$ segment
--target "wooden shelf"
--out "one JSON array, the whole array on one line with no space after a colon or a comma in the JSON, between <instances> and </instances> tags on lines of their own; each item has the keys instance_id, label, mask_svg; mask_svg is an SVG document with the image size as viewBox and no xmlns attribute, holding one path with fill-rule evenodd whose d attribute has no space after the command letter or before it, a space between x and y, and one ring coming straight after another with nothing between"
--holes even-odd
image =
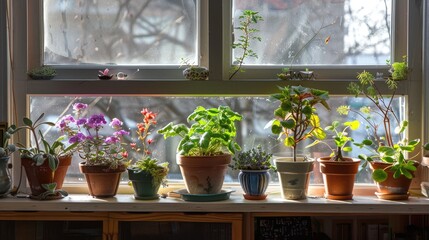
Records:
<instances>
[{"instance_id":1,"label":"wooden shelf","mask_svg":"<svg viewBox=\"0 0 429 240\"><path fill-rule=\"evenodd\" d=\"M83 194L72 194L60 200L40 201L33 200L26 198L15 198L9 197L0 199L0 211L45 211L72 212L76 211L81 212L213 212L246 213L261 213L265 212L286 214L293 215L306 215L311 216L315 215L358 214L429 214L429 198L419 197L411 197L406 201L393 201L381 200L371 196L355 196L353 200L347 201L328 200L323 198L310 198L303 200L284 200L280 196L270 195L267 200L259 201L253 201L245 200L240 194L232 194L229 200L214 202L186 202L179 198L162 198L158 200L143 201L135 200L132 195L125 194L121 194L111 198L103 199L99 199Z\"/></svg>"}]
</instances>

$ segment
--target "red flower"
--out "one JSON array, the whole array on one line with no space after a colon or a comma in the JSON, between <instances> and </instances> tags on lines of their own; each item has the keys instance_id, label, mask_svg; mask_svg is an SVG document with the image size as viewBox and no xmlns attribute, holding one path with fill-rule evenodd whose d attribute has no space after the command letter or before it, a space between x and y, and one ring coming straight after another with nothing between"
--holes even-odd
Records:
<instances>
[{"instance_id":1,"label":"red flower","mask_svg":"<svg viewBox=\"0 0 429 240\"><path fill-rule=\"evenodd\" d=\"M145 125L142 123L138 123L137 126L139 132L144 132L145 130Z\"/></svg>"},{"instance_id":2,"label":"red flower","mask_svg":"<svg viewBox=\"0 0 429 240\"><path fill-rule=\"evenodd\" d=\"M128 152L122 152L121 154L123 158L127 158L128 156Z\"/></svg>"},{"instance_id":3,"label":"red flower","mask_svg":"<svg viewBox=\"0 0 429 240\"><path fill-rule=\"evenodd\" d=\"M153 143L153 139L148 139L147 142L148 144L152 144Z\"/></svg>"},{"instance_id":4,"label":"red flower","mask_svg":"<svg viewBox=\"0 0 429 240\"><path fill-rule=\"evenodd\" d=\"M136 148L136 143L130 143L131 148L134 149Z\"/></svg>"}]
</instances>

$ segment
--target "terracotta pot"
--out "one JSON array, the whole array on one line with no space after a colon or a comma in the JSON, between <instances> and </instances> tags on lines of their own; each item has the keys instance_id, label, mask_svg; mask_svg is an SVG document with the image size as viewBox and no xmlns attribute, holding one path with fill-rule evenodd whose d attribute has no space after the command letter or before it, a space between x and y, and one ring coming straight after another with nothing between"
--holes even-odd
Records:
<instances>
[{"instance_id":1,"label":"terracotta pot","mask_svg":"<svg viewBox=\"0 0 429 240\"><path fill-rule=\"evenodd\" d=\"M310 178L310 174L313 170L314 163L314 159L309 158L305 162L303 157L298 157L296 162L294 162L292 157L275 157L274 162L276 166L279 178L282 191L281 192L283 198L291 200L305 199L307 195Z\"/></svg>"},{"instance_id":2,"label":"terracotta pot","mask_svg":"<svg viewBox=\"0 0 429 240\"><path fill-rule=\"evenodd\" d=\"M21 163L25 170L30 187L33 198L38 196L46 191L42 186L42 184L46 184L56 182L57 184L56 189L62 189L62 187L68 168L71 165L72 157L71 155L69 156L64 156L59 158L59 164L57 170L53 173L49 165L47 159L41 166L36 166L35 161L30 158L21 158Z\"/></svg>"},{"instance_id":3,"label":"terracotta pot","mask_svg":"<svg viewBox=\"0 0 429 240\"><path fill-rule=\"evenodd\" d=\"M112 197L116 195L117 191L120 181L121 175L125 170L125 166L121 165L117 168L113 169L107 166L89 166L84 162L80 162L79 167L80 171L84 174L88 185L89 190L89 194L94 197L103 198Z\"/></svg>"},{"instance_id":4,"label":"terracotta pot","mask_svg":"<svg viewBox=\"0 0 429 240\"><path fill-rule=\"evenodd\" d=\"M327 199L344 200L351 200L353 196L352 194L356 175L359 169L360 159L345 158L346 161L332 161L330 157L323 157L318 159L320 170L323 175L324 184L325 190L325 196Z\"/></svg>"},{"instance_id":5,"label":"terracotta pot","mask_svg":"<svg viewBox=\"0 0 429 240\"><path fill-rule=\"evenodd\" d=\"M266 170L241 170L238 176L239 182L245 194L243 194L244 198L248 200L262 200L266 199L267 195L265 193L267 188L270 181L270 173Z\"/></svg>"},{"instance_id":6,"label":"terracotta pot","mask_svg":"<svg viewBox=\"0 0 429 240\"><path fill-rule=\"evenodd\" d=\"M412 179L409 179L402 175L396 179L393 176L393 172L387 170L388 176L386 180L382 182L375 182L376 184L377 190L376 194L378 198L382 199L393 200L406 200L409 196L409 192L408 192ZM391 165L386 163L380 162L370 162L370 166L372 170L379 169L385 169ZM417 167L418 163L416 162L415 166Z\"/></svg>"},{"instance_id":7,"label":"terracotta pot","mask_svg":"<svg viewBox=\"0 0 429 240\"><path fill-rule=\"evenodd\" d=\"M189 193L194 194L215 194L220 193L222 188L224 179L228 166L231 161L231 155L220 155L216 156L177 156L177 163L180 167L181 172L185 182L186 187Z\"/></svg>"},{"instance_id":8,"label":"terracotta pot","mask_svg":"<svg viewBox=\"0 0 429 240\"><path fill-rule=\"evenodd\" d=\"M135 199L142 200L148 200L157 199L159 198L158 191L160 187L161 183L154 183L152 175L148 172L144 171L137 171L133 169L128 168L127 171L128 171L129 179L132 183L132 184L134 191L134 195Z\"/></svg>"}]
</instances>

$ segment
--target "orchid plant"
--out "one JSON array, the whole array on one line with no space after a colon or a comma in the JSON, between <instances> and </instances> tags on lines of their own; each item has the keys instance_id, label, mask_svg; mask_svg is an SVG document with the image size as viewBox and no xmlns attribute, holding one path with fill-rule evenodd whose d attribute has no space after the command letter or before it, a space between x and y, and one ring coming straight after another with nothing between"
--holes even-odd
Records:
<instances>
[{"instance_id":1,"label":"orchid plant","mask_svg":"<svg viewBox=\"0 0 429 240\"><path fill-rule=\"evenodd\" d=\"M153 184L156 185L161 184L166 187L166 177L169 170L168 166L168 162L159 163L157 159L152 156L152 152L150 151L150 147L153 143L153 138L150 137L152 129L157 123L156 118L157 114L144 107L141 112L143 118L142 122L137 123L137 128L136 132L138 136L139 143L131 143L131 148L136 152L141 154L140 158L128 169L138 172L145 171L149 173L154 179Z\"/></svg>"},{"instance_id":2,"label":"orchid plant","mask_svg":"<svg viewBox=\"0 0 429 240\"><path fill-rule=\"evenodd\" d=\"M88 105L83 103L75 103L73 106L75 116L69 115L64 116L57 124L57 126L68 138L69 144L77 144L77 150L81 158L86 161L86 165L92 165L108 166L111 168L116 168L121 165L127 165L127 160L128 154L122 142L124 135L129 135L129 132L122 129L123 122L114 117L110 123L107 122L103 114L95 114L89 117L83 117L84 110L87 109ZM108 124L114 131L112 135L108 136L101 134L101 130Z\"/></svg>"}]
</instances>

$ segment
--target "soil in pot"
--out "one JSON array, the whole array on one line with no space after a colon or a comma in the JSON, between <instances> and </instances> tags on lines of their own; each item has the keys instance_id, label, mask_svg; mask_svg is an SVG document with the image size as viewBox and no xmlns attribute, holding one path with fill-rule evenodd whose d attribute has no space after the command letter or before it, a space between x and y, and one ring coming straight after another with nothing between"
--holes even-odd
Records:
<instances>
[{"instance_id":1,"label":"soil in pot","mask_svg":"<svg viewBox=\"0 0 429 240\"><path fill-rule=\"evenodd\" d=\"M47 184L55 182L57 183L56 189L61 189L69 166L70 166L72 160L72 156L64 156L59 158L59 164L57 169L53 175L47 160L41 165L37 167L34 160L30 158L21 158L21 163L25 170L30 187L31 191L31 197L37 199L39 195L47 191L42 187L42 184ZM57 196L50 197L47 199L55 199L62 198L62 194L57 194Z\"/></svg>"},{"instance_id":2,"label":"soil in pot","mask_svg":"<svg viewBox=\"0 0 429 240\"><path fill-rule=\"evenodd\" d=\"M177 163L180 167L181 172L184 179L185 183L188 193L195 194L217 194L221 191L223 184L224 179L226 172L231 161L231 155L220 155L216 156L177 156Z\"/></svg>"},{"instance_id":3,"label":"soil in pot","mask_svg":"<svg viewBox=\"0 0 429 240\"><path fill-rule=\"evenodd\" d=\"M106 198L115 196L120 182L121 175L125 170L125 166L121 165L117 168L113 169L107 166L90 166L85 164L85 162L81 162L79 165L80 170L85 176L88 185L89 193L91 196L99 198Z\"/></svg>"},{"instance_id":4,"label":"soil in pot","mask_svg":"<svg viewBox=\"0 0 429 240\"><path fill-rule=\"evenodd\" d=\"M360 159L345 158L345 161L332 161L330 157L323 157L318 159L320 171L323 175L323 178L325 190L325 196L327 199L340 200L352 200L353 194L352 195L356 175L358 171L360 162Z\"/></svg>"}]
</instances>

